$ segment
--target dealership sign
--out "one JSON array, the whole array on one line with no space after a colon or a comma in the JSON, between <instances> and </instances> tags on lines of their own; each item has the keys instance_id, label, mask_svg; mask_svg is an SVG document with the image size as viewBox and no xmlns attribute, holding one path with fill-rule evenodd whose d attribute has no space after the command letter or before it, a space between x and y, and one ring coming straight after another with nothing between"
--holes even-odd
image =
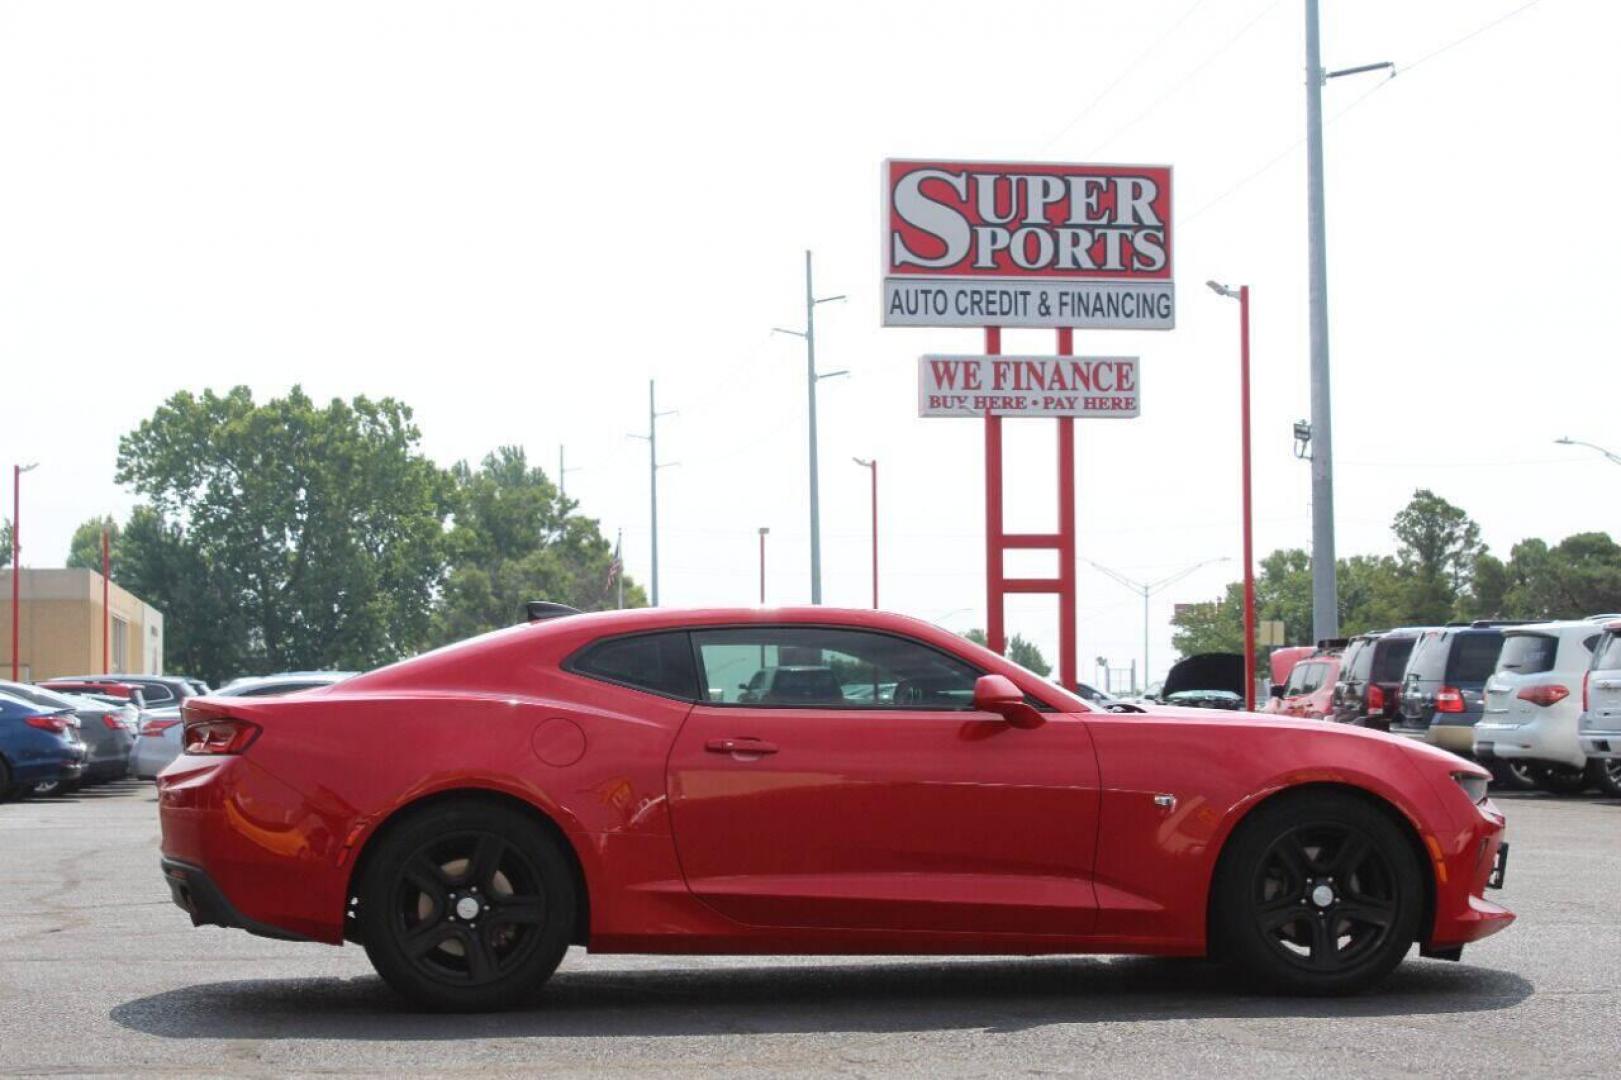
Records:
<instances>
[{"instance_id":1,"label":"dealership sign","mask_svg":"<svg viewBox=\"0 0 1621 1080\"><path fill-rule=\"evenodd\" d=\"M1171 169L1163 166L1104 166L891 160L885 162L884 325L936 327L1064 327L1169 330L1174 326L1171 229Z\"/></svg>"},{"instance_id":2,"label":"dealership sign","mask_svg":"<svg viewBox=\"0 0 1621 1080\"><path fill-rule=\"evenodd\" d=\"M981 356L931 355L919 358L919 415L923 417L1136 417L1140 410L1139 366L1137 357L1094 357L1001 355Z\"/></svg>"}]
</instances>

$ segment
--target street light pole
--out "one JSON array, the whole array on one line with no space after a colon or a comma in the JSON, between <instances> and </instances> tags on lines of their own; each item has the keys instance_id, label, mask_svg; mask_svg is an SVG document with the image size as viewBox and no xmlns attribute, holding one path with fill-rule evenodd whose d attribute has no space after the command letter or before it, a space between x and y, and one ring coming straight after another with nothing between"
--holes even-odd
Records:
<instances>
[{"instance_id":1,"label":"street light pole","mask_svg":"<svg viewBox=\"0 0 1621 1080\"><path fill-rule=\"evenodd\" d=\"M20 476L37 467L37 462L26 465L14 464L14 507L12 520L11 557L13 571L12 578L12 640L11 681L20 682L20 487Z\"/></svg>"},{"instance_id":2,"label":"street light pole","mask_svg":"<svg viewBox=\"0 0 1621 1080\"><path fill-rule=\"evenodd\" d=\"M812 277L812 251L805 250L805 287L806 321L804 331L774 328L774 332L800 337L806 342L808 408L809 507L810 525L811 603L818 606L822 601L817 406L817 384L823 379L847 375L847 370L820 373L816 370L814 316L817 304L845 300L843 294L821 298L814 297Z\"/></svg>"},{"instance_id":3,"label":"street light pole","mask_svg":"<svg viewBox=\"0 0 1621 1080\"><path fill-rule=\"evenodd\" d=\"M658 462L656 438L656 423L658 419L675 414L675 410L657 412L655 401L655 380L649 380L649 425L647 435L632 434L628 437L645 440L649 446L650 492L650 556L651 560L650 581L651 606L657 607L659 603L658 518L657 477L659 469L671 466Z\"/></svg>"},{"instance_id":4,"label":"street light pole","mask_svg":"<svg viewBox=\"0 0 1621 1080\"><path fill-rule=\"evenodd\" d=\"M1313 640L1337 638L1337 594L1332 471L1332 427L1327 307L1325 217L1323 183L1322 109L1321 98L1325 75L1320 58L1318 0L1305 0L1306 42L1309 293L1310 386L1312 437L1312 522Z\"/></svg>"},{"instance_id":5,"label":"street light pole","mask_svg":"<svg viewBox=\"0 0 1621 1080\"><path fill-rule=\"evenodd\" d=\"M855 463L870 470L871 478L871 526L872 606L875 610L879 608L879 567L878 544L878 463L876 459L867 460L856 456Z\"/></svg>"},{"instance_id":6,"label":"street light pole","mask_svg":"<svg viewBox=\"0 0 1621 1080\"><path fill-rule=\"evenodd\" d=\"M763 527L758 528L759 544L759 602L763 606L766 600L766 538L770 531L769 527Z\"/></svg>"},{"instance_id":7,"label":"street light pole","mask_svg":"<svg viewBox=\"0 0 1621 1080\"><path fill-rule=\"evenodd\" d=\"M1230 561L1227 557L1218 557L1196 563L1159 580L1145 583L1136 581L1116 571L1089 559L1084 560L1097 570L1134 592L1142 596L1144 617L1143 636L1143 683L1146 688L1150 674L1149 661L1150 627L1149 601L1152 596L1173 584L1182 580L1198 570L1213 564Z\"/></svg>"},{"instance_id":8,"label":"street light pole","mask_svg":"<svg viewBox=\"0 0 1621 1080\"><path fill-rule=\"evenodd\" d=\"M1565 436L1555 440L1555 444L1585 447L1596 451L1614 464L1621 465L1621 455L1590 442L1575 440Z\"/></svg>"},{"instance_id":9,"label":"street light pole","mask_svg":"<svg viewBox=\"0 0 1621 1080\"><path fill-rule=\"evenodd\" d=\"M1243 569L1245 709L1254 710L1256 624L1255 619L1255 587L1253 569L1253 515L1252 506L1249 288L1246 284L1236 289L1208 280L1207 285L1219 295L1238 300L1240 305L1241 370L1240 375L1241 409L1241 477L1243 528Z\"/></svg>"}]
</instances>

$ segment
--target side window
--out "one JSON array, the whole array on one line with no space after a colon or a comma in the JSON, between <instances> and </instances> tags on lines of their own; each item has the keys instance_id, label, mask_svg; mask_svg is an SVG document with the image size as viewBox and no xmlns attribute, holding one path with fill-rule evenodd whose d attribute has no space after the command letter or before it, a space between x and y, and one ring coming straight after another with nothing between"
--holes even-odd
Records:
<instances>
[{"instance_id":1,"label":"side window","mask_svg":"<svg viewBox=\"0 0 1621 1080\"><path fill-rule=\"evenodd\" d=\"M1303 684L1300 692L1304 694L1311 694L1318 690L1322 684L1326 665L1319 662L1305 665L1306 671L1303 677Z\"/></svg>"},{"instance_id":2,"label":"side window","mask_svg":"<svg viewBox=\"0 0 1621 1080\"><path fill-rule=\"evenodd\" d=\"M155 683L141 686L141 690L148 705L172 702L176 698L173 692L169 687Z\"/></svg>"},{"instance_id":3,"label":"side window","mask_svg":"<svg viewBox=\"0 0 1621 1080\"><path fill-rule=\"evenodd\" d=\"M981 673L965 662L919 642L875 632L828 627L742 627L693 632L701 664L705 697L711 702L791 708L867 708L927 710L971 710L974 684Z\"/></svg>"},{"instance_id":4,"label":"side window","mask_svg":"<svg viewBox=\"0 0 1621 1080\"><path fill-rule=\"evenodd\" d=\"M565 662L565 669L594 678L684 700L694 700L698 693L689 637L683 630L613 638L595 643Z\"/></svg>"},{"instance_id":5,"label":"side window","mask_svg":"<svg viewBox=\"0 0 1621 1080\"><path fill-rule=\"evenodd\" d=\"M1292 697L1308 692L1306 685L1310 667L1314 666L1306 662L1297 662L1290 674L1285 690L1285 695Z\"/></svg>"}]
</instances>

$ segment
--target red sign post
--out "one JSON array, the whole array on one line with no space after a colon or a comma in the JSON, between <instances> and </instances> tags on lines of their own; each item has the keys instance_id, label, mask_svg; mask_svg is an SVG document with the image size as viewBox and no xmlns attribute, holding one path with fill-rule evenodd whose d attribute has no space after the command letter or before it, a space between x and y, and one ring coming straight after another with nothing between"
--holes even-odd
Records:
<instances>
[{"instance_id":1,"label":"red sign post","mask_svg":"<svg viewBox=\"0 0 1621 1080\"><path fill-rule=\"evenodd\" d=\"M1073 329L1171 329L1174 325L1171 226L1171 169L1161 166L1010 164L893 159L884 163L885 217L883 316L884 326L984 327L986 356L1001 356L1001 330L1006 327L1056 328L1058 357L1073 357ZM1136 360L1130 358L1130 402L1105 413L1098 395L1044 394L1015 408L982 396L986 463L987 638L993 651L1006 649L1005 600L1009 593L1057 594L1059 601L1059 678L1070 689L1077 684L1075 415L1137 415ZM1016 414L1058 416L1058 526L1054 533L1007 533L1004 527L1002 419ZM1024 549L1055 549L1059 570L1053 578L1007 577L1005 553ZM950 415L961 407L944 396L930 412L925 387L919 387L924 415ZM1033 365L1040 376L1069 367ZM1120 390L1117 371L1111 369L1111 390Z\"/></svg>"}]
</instances>

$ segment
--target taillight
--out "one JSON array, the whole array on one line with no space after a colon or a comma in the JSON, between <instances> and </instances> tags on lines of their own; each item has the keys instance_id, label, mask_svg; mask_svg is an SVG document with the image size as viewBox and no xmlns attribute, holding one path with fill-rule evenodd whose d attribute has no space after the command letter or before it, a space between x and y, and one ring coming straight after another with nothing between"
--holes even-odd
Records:
<instances>
[{"instance_id":1,"label":"taillight","mask_svg":"<svg viewBox=\"0 0 1621 1080\"><path fill-rule=\"evenodd\" d=\"M139 734L144 737L154 737L161 736L163 732L180 723L179 719L157 719L148 721L140 730Z\"/></svg>"},{"instance_id":2,"label":"taillight","mask_svg":"<svg viewBox=\"0 0 1621 1080\"><path fill-rule=\"evenodd\" d=\"M1435 697L1435 711L1442 713L1465 713L1465 705L1462 692L1457 687L1443 686L1437 693Z\"/></svg>"},{"instance_id":3,"label":"taillight","mask_svg":"<svg viewBox=\"0 0 1621 1080\"><path fill-rule=\"evenodd\" d=\"M259 726L248 721L229 717L187 723L184 734L184 752L191 755L211 754L215 755L240 754L252 743L261 730Z\"/></svg>"},{"instance_id":4,"label":"taillight","mask_svg":"<svg viewBox=\"0 0 1621 1080\"><path fill-rule=\"evenodd\" d=\"M1372 712L1382 711L1385 707L1385 694L1382 688L1376 684L1370 684L1367 696L1367 711Z\"/></svg>"},{"instance_id":5,"label":"taillight","mask_svg":"<svg viewBox=\"0 0 1621 1080\"><path fill-rule=\"evenodd\" d=\"M124 730L125 725L115 714L102 714L101 718L104 725L108 730L117 731Z\"/></svg>"},{"instance_id":6,"label":"taillight","mask_svg":"<svg viewBox=\"0 0 1621 1080\"><path fill-rule=\"evenodd\" d=\"M59 715L37 715L24 718L28 726L58 734L65 732L68 726L66 719Z\"/></svg>"},{"instance_id":7,"label":"taillight","mask_svg":"<svg viewBox=\"0 0 1621 1080\"><path fill-rule=\"evenodd\" d=\"M1569 696L1569 689L1559 684L1545 684L1525 687L1517 693L1516 697L1542 707L1551 706Z\"/></svg>"}]
</instances>

